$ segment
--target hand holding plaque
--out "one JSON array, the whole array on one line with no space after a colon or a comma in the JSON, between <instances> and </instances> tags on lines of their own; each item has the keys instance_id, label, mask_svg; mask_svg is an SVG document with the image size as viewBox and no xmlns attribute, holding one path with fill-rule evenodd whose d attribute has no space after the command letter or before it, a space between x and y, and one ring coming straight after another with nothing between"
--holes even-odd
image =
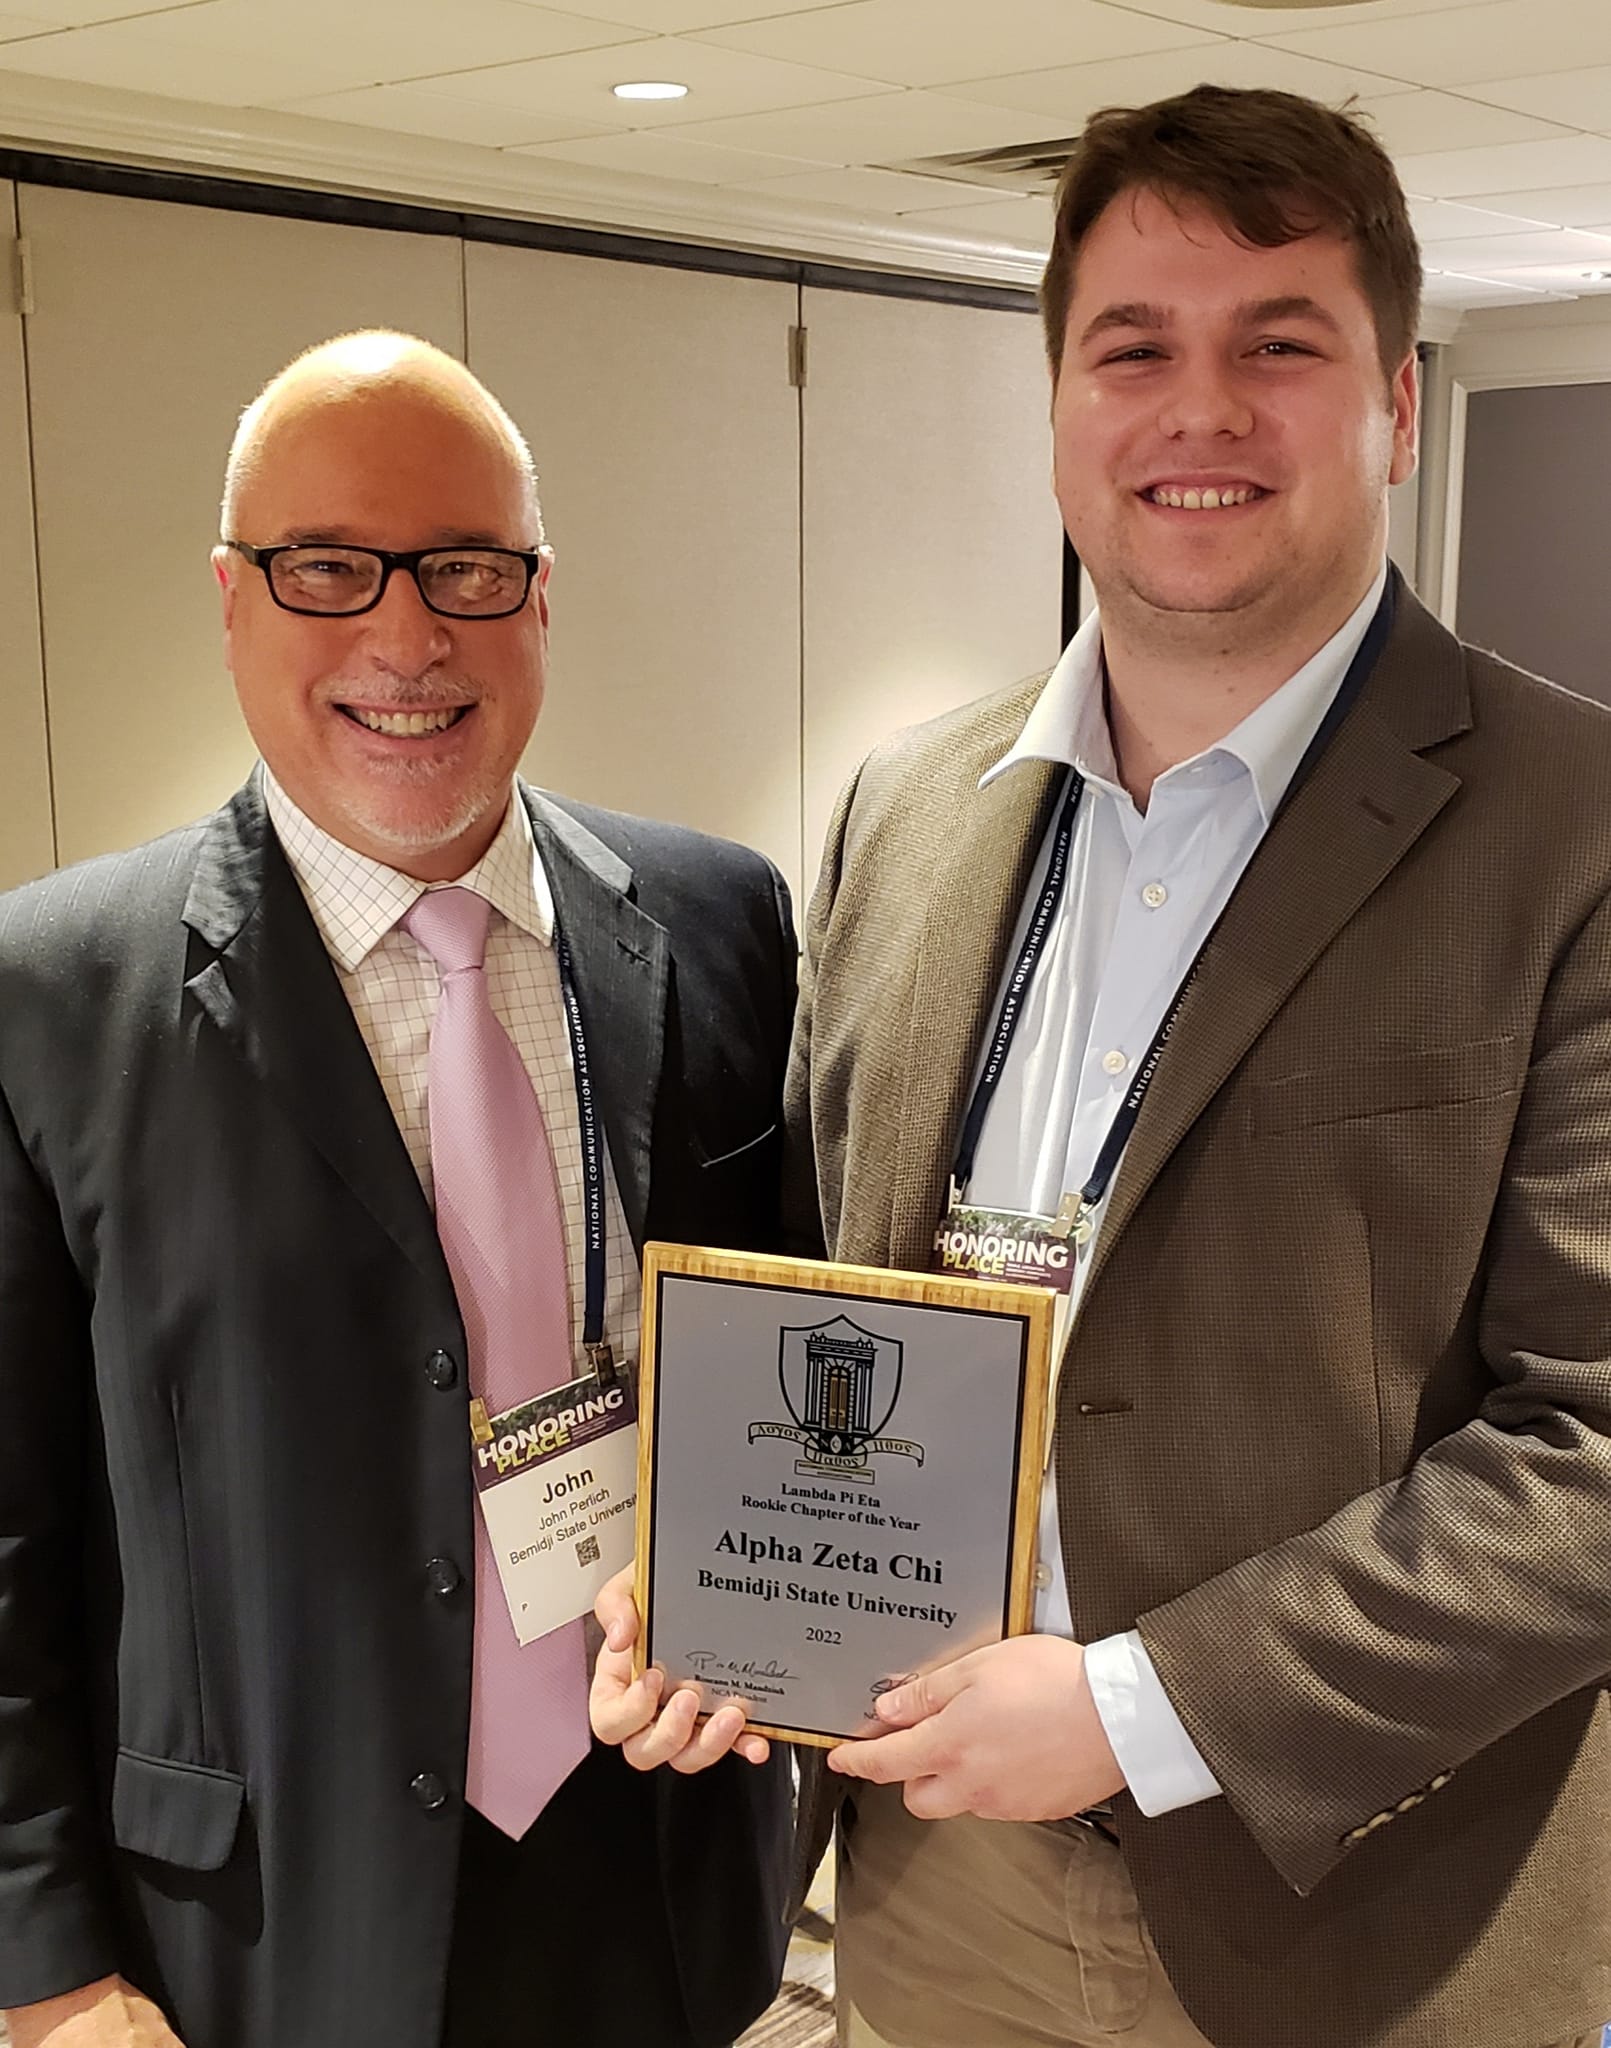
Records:
<instances>
[{"instance_id":1,"label":"hand holding plaque","mask_svg":"<svg viewBox=\"0 0 1611 2048\"><path fill-rule=\"evenodd\" d=\"M1029 1625L1054 1297L1038 1289L653 1245L646 1250L638 1544L639 1665L663 1669L666 1693L688 1686L706 1710L740 1699L755 1730L823 1745L875 1729L874 1702L891 1687Z\"/></svg>"}]
</instances>

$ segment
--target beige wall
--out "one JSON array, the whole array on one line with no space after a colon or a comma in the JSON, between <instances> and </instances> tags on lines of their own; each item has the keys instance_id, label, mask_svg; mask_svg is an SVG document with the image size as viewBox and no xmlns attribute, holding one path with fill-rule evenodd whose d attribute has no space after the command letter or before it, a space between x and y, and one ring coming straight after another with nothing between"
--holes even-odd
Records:
<instances>
[{"instance_id":1,"label":"beige wall","mask_svg":"<svg viewBox=\"0 0 1611 2048\"><path fill-rule=\"evenodd\" d=\"M1016 312L809 289L803 296L810 372L804 398L805 613L804 712L807 844L815 852L842 783L877 739L895 726L923 720L1051 665L1059 650L1062 531L1050 484L1049 386L1037 320Z\"/></svg>"},{"instance_id":2,"label":"beige wall","mask_svg":"<svg viewBox=\"0 0 1611 2048\"><path fill-rule=\"evenodd\" d=\"M7 738L0 750L0 889L47 871L55 862L38 607L23 325L13 293L0 286L0 722ZM0 180L0 271L9 279L15 275L15 194L13 185Z\"/></svg>"},{"instance_id":3,"label":"beige wall","mask_svg":"<svg viewBox=\"0 0 1611 2048\"><path fill-rule=\"evenodd\" d=\"M796 880L802 864L800 788L798 401L788 377L788 335L799 296L794 285L488 245L465 249L470 366L508 403L538 454L546 526L556 551L550 693L524 768L533 781L630 812L661 813L761 848Z\"/></svg>"},{"instance_id":4,"label":"beige wall","mask_svg":"<svg viewBox=\"0 0 1611 2048\"><path fill-rule=\"evenodd\" d=\"M811 379L803 395L789 381L789 336L803 297L792 284L24 185L17 202L34 263L35 311L0 323L0 531L18 538L0 560L0 650L13 742L1 769L0 883L153 835L211 809L240 781L253 755L222 665L216 594L208 567L224 453L240 408L279 365L308 343L359 324L409 328L462 355L503 395L532 437L558 557L551 693L527 765L534 778L593 800L681 820L763 847L799 890L809 883L833 790L876 736L1046 664L1057 652L1058 536L1047 483L1045 395L1032 320L1018 314L820 291L806 293ZM35 528L43 617L43 685L31 603ZM29 508L25 451L31 426L36 505Z\"/></svg>"},{"instance_id":5,"label":"beige wall","mask_svg":"<svg viewBox=\"0 0 1611 2048\"><path fill-rule=\"evenodd\" d=\"M32 248L37 311L27 322L40 561L59 859L65 862L148 837L213 808L242 778L254 756L221 663L217 594L210 570L223 458L242 406L277 368L306 345L353 325L403 325L457 352L464 339L459 252L456 242L24 185L20 221Z\"/></svg>"}]
</instances>

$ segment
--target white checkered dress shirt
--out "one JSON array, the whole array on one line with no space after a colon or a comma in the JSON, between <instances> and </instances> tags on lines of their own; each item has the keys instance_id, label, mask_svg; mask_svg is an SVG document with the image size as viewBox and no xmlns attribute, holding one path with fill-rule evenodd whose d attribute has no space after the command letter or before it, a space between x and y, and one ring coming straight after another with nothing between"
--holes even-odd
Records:
<instances>
[{"instance_id":1,"label":"white checkered dress shirt","mask_svg":"<svg viewBox=\"0 0 1611 2048\"><path fill-rule=\"evenodd\" d=\"M427 886L347 848L302 814L264 767L263 784L270 819L334 965L428 1200L433 1199L427 1093L429 1034L439 995L439 972L430 955L397 924ZM484 962L490 1001L527 1068L548 1130L566 1219L568 1283L578 1371L585 1288L581 1143L574 1077L554 943L554 904L524 803L513 799L488 853L456 883L485 897L493 907ZM640 1309L639 1272L612 1171L606 1158L606 1333L620 1359L636 1357Z\"/></svg>"}]
</instances>

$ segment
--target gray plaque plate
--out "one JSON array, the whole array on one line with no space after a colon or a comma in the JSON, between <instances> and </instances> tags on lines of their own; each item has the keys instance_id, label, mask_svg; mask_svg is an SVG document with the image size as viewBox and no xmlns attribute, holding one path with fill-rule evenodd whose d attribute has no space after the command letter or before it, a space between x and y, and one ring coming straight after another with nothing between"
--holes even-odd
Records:
<instances>
[{"instance_id":1,"label":"gray plaque plate","mask_svg":"<svg viewBox=\"0 0 1611 2048\"><path fill-rule=\"evenodd\" d=\"M1048 1290L655 1245L646 1250L638 1547L641 1658L700 1691L706 1709L739 1697L760 1730L821 1744L866 1731L877 1694L903 1678L1029 1626L1054 1296Z\"/></svg>"}]
</instances>

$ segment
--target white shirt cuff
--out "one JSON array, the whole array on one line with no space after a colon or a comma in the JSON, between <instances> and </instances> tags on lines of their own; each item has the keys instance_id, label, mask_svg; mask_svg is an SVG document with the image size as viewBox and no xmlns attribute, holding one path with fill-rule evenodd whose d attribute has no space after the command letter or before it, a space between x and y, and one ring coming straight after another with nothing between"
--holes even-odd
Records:
<instances>
[{"instance_id":1,"label":"white shirt cuff","mask_svg":"<svg viewBox=\"0 0 1611 2048\"><path fill-rule=\"evenodd\" d=\"M1097 1712L1131 1793L1143 1814L1152 1817L1220 1795L1221 1788L1176 1714L1138 1633L1132 1631L1087 1645L1084 1655L1085 1672Z\"/></svg>"}]
</instances>

